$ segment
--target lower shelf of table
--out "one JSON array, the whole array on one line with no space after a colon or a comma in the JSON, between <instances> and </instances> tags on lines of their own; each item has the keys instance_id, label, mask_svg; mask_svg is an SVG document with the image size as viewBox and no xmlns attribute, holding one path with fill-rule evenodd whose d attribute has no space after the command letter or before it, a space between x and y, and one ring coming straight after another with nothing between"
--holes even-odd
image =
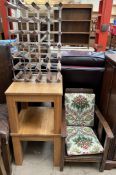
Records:
<instances>
[{"instance_id":1,"label":"lower shelf of table","mask_svg":"<svg viewBox=\"0 0 116 175\"><path fill-rule=\"evenodd\" d=\"M61 134L54 134L54 108L44 107L28 107L30 108L21 110L20 115L19 113L20 128L18 132L19 133L11 133L12 136L16 136L24 138L27 138L29 141L29 137L31 137L31 141L33 136L33 139L37 140L37 137L41 138L38 140L42 140L44 138L49 140L50 138L54 139L53 138L58 136Z\"/></svg>"}]
</instances>

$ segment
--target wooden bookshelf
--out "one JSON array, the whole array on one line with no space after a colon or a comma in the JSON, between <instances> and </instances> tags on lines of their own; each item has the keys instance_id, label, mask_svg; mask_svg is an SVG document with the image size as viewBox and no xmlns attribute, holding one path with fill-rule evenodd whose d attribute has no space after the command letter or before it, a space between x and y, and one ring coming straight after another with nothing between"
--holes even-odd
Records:
<instances>
[{"instance_id":1,"label":"wooden bookshelf","mask_svg":"<svg viewBox=\"0 0 116 175\"><path fill-rule=\"evenodd\" d=\"M92 12L92 5L90 4L65 4L63 5L62 14L62 44L65 45L69 44L72 45L79 46L83 46L88 45L89 47L90 37L91 20ZM55 11L54 18L57 19L58 17L58 13L59 12ZM54 25L54 30L57 30L58 26L56 22ZM56 33L54 37L56 42L58 41L58 36Z\"/></svg>"}]
</instances>

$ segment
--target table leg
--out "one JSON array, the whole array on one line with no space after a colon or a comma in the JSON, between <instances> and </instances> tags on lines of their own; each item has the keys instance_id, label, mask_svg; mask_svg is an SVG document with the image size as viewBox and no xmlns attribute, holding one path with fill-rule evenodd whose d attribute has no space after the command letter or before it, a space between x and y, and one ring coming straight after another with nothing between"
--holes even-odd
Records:
<instances>
[{"instance_id":1,"label":"table leg","mask_svg":"<svg viewBox=\"0 0 116 175\"><path fill-rule=\"evenodd\" d=\"M15 100L16 99L11 96L7 96L7 104L9 117L10 129L12 133L17 133L19 130L19 120L18 109L17 104Z\"/></svg>"},{"instance_id":2,"label":"table leg","mask_svg":"<svg viewBox=\"0 0 116 175\"><path fill-rule=\"evenodd\" d=\"M61 152L61 137L60 136L55 138L54 139L54 166L60 166L60 162Z\"/></svg>"},{"instance_id":3,"label":"table leg","mask_svg":"<svg viewBox=\"0 0 116 175\"><path fill-rule=\"evenodd\" d=\"M0 171L2 174L3 175L7 175L3 161L1 154L1 149L0 151Z\"/></svg>"},{"instance_id":4,"label":"table leg","mask_svg":"<svg viewBox=\"0 0 116 175\"><path fill-rule=\"evenodd\" d=\"M54 130L55 134L59 134L60 135L61 133L61 128L62 112L62 98L61 96L57 96L55 97L54 108ZM61 137L59 136L60 137L54 137L54 166L60 166L60 162L61 148Z\"/></svg>"},{"instance_id":5,"label":"table leg","mask_svg":"<svg viewBox=\"0 0 116 175\"><path fill-rule=\"evenodd\" d=\"M22 165L23 159L22 145L20 139L18 137L14 137L12 136L13 147L15 160L16 165Z\"/></svg>"},{"instance_id":6,"label":"table leg","mask_svg":"<svg viewBox=\"0 0 116 175\"><path fill-rule=\"evenodd\" d=\"M61 134L61 128L62 114L62 97L58 96L55 97L54 108L54 133L57 134Z\"/></svg>"}]
</instances>

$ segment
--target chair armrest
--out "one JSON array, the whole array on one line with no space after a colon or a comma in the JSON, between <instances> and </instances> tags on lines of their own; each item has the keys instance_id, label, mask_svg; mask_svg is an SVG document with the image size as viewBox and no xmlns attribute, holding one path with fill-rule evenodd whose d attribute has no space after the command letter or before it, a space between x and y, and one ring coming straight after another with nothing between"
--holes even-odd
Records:
<instances>
[{"instance_id":1,"label":"chair armrest","mask_svg":"<svg viewBox=\"0 0 116 175\"><path fill-rule=\"evenodd\" d=\"M61 131L61 137L65 138L67 136L66 125L65 115L65 111L64 108L62 114L62 118Z\"/></svg>"},{"instance_id":2,"label":"chair armrest","mask_svg":"<svg viewBox=\"0 0 116 175\"><path fill-rule=\"evenodd\" d=\"M101 113L97 106L95 106L95 113L103 127L105 131L108 138L113 139L114 137L113 133L110 128L110 127L105 119Z\"/></svg>"}]
</instances>

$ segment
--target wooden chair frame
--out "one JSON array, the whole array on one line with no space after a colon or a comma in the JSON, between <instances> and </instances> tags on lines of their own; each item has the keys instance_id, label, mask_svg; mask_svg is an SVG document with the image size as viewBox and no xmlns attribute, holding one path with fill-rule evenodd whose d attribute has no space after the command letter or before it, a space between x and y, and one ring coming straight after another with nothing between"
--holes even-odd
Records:
<instances>
[{"instance_id":1,"label":"wooden chair frame","mask_svg":"<svg viewBox=\"0 0 116 175\"><path fill-rule=\"evenodd\" d=\"M1 153L2 152L0 147L0 174L3 175L7 175L7 174L4 164L3 159ZM1 137L0 139L1 141Z\"/></svg>"},{"instance_id":2,"label":"wooden chair frame","mask_svg":"<svg viewBox=\"0 0 116 175\"><path fill-rule=\"evenodd\" d=\"M61 139L62 137L61 144L61 156L60 167L60 171L63 171L64 166L64 162L96 162L100 163L100 166L99 171L104 171L106 159L107 159L107 154L108 152L111 139L115 138L114 137L112 132L107 122L101 113L97 106L95 106L95 116L97 117L98 121L98 126L96 126L96 134L99 140L102 144L104 148L104 152L99 154L91 155L87 155L69 156L67 155L65 149L65 138L67 137L66 124L65 115L65 111L63 111L63 118L61 132ZM105 134L105 139L103 142L103 131ZM82 89L77 92L83 92L83 89ZM90 92L91 91L84 91L84 93ZM76 90L75 88L73 92L76 92ZM70 91L71 93L70 89L68 92Z\"/></svg>"},{"instance_id":3,"label":"wooden chair frame","mask_svg":"<svg viewBox=\"0 0 116 175\"><path fill-rule=\"evenodd\" d=\"M9 140L6 140L5 135L2 139L1 137L1 152L2 150L1 154L3 161L6 173L8 174L6 175L11 175L12 169L11 164L11 160L10 145Z\"/></svg>"}]
</instances>

